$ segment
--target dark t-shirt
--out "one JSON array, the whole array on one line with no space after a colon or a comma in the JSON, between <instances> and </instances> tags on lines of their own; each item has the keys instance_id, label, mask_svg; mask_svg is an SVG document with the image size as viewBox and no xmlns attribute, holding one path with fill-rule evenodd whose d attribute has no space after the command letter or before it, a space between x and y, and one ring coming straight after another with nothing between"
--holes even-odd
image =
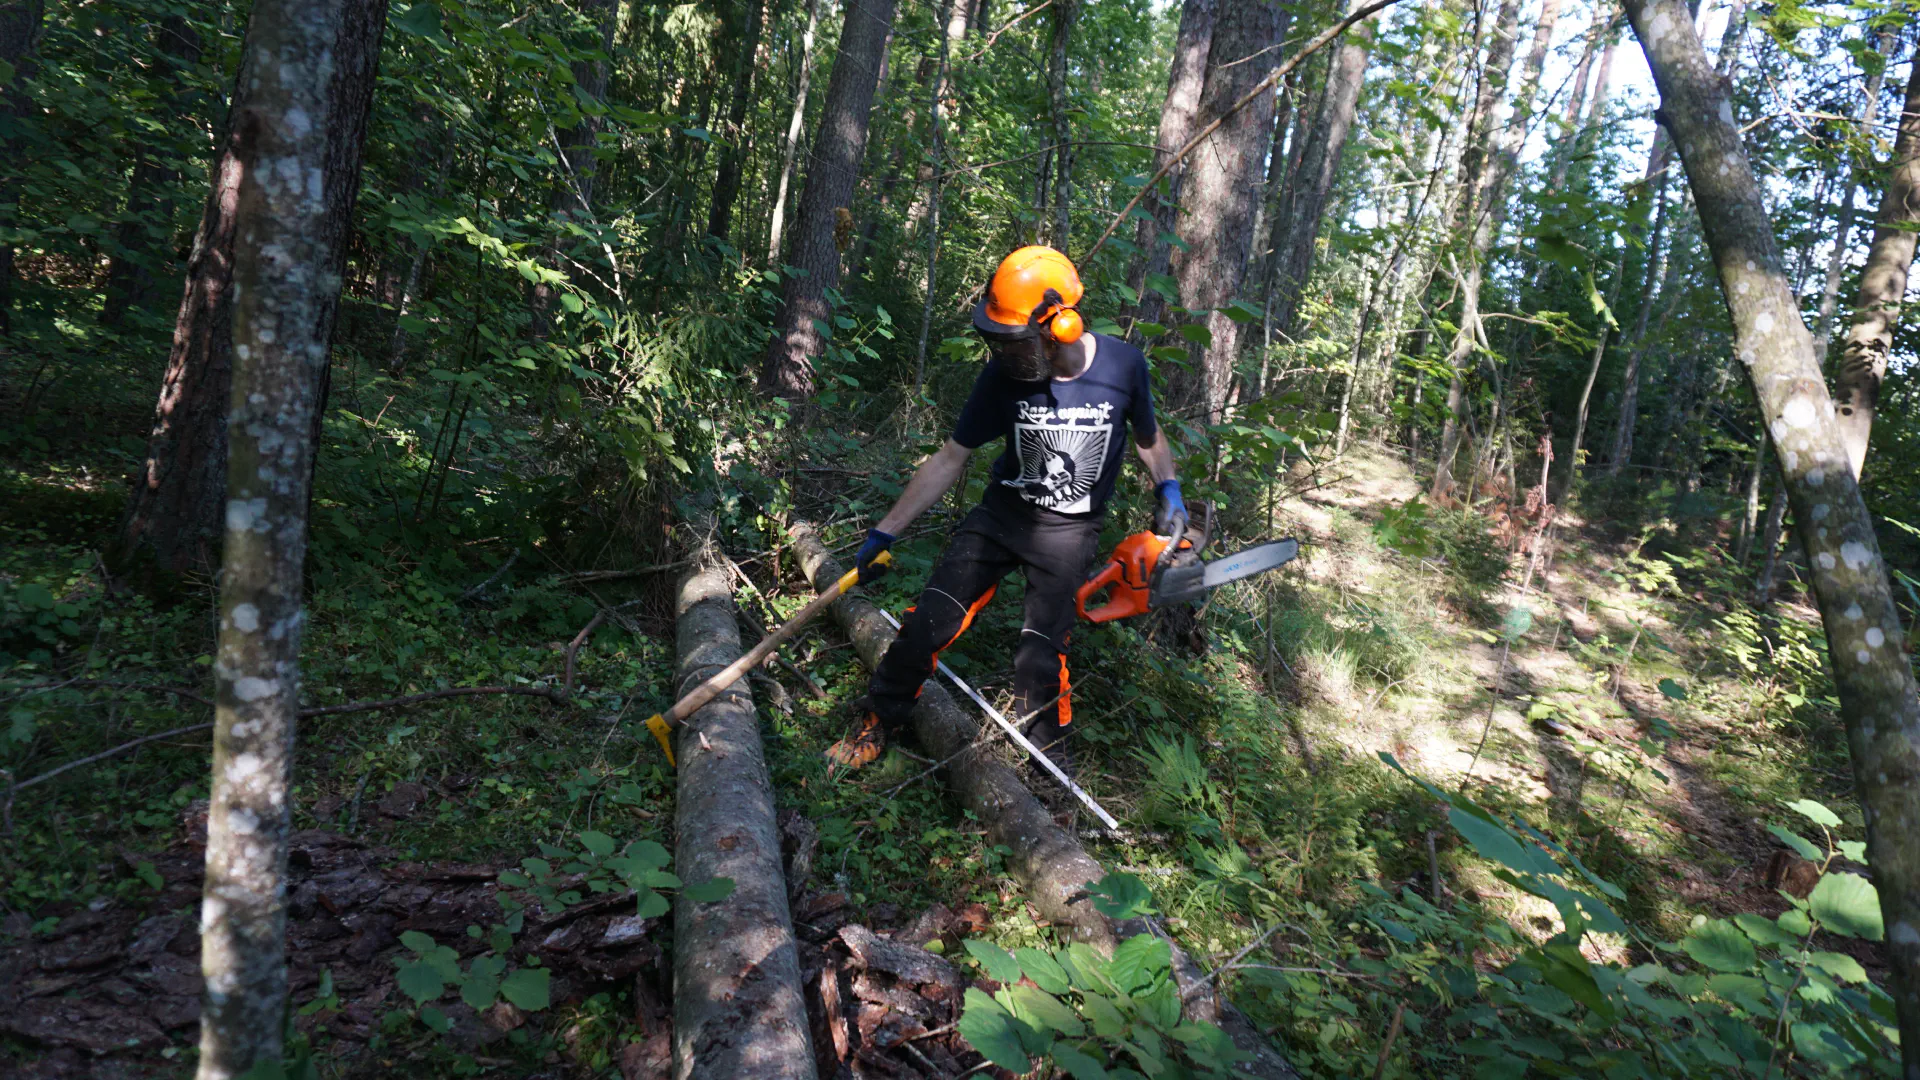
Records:
<instances>
[{"instance_id":1,"label":"dark t-shirt","mask_svg":"<svg viewBox=\"0 0 1920 1080\"><path fill-rule=\"evenodd\" d=\"M956 424L952 439L971 450L1004 436L1008 446L990 470L993 483L1021 497L1027 505L1071 516L1091 516L1100 513L1112 492L1126 452L1126 433L1130 421L1138 441L1151 442L1157 433L1148 369L1142 350L1119 339L1098 334L1094 358L1086 371L1071 380L1017 381L1005 375L998 360L990 360L978 378Z\"/></svg>"}]
</instances>

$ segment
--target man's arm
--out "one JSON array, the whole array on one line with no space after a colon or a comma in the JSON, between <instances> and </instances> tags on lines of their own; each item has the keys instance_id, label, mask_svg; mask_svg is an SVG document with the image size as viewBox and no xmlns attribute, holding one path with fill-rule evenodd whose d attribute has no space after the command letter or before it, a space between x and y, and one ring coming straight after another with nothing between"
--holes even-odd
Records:
<instances>
[{"instance_id":1,"label":"man's arm","mask_svg":"<svg viewBox=\"0 0 1920 1080\"><path fill-rule=\"evenodd\" d=\"M1147 444L1136 443L1135 448L1140 459L1148 471L1152 480L1156 486L1163 482L1175 479L1175 468L1171 447L1163 428L1155 431L1154 441Z\"/></svg>"},{"instance_id":2,"label":"man's arm","mask_svg":"<svg viewBox=\"0 0 1920 1080\"><path fill-rule=\"evenodd\" d=\"M919 516L943 496L964 473L971 451L949 437L942 447L919 467L890 511L875 528L879 531L897 537ZM1171 458L1168 454L1168 469L1171 476Z\"/></svg>"}]
</instances>

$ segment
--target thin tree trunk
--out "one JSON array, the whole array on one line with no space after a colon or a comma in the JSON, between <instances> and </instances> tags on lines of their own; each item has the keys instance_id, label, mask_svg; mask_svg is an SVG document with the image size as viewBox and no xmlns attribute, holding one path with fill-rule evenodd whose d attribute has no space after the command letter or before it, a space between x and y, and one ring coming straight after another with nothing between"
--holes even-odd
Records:
<instances>
[{"instance_id":1,"label":"thin tree trunk","mask_svg":"<svg viewBox=\"0 0 1920 1080\"><path fill-rule=\"evenodd\" d=\"M1664 292L1670 292L1677 263L1663 247L1663 240L1670 239L1665 228L1668 206L1665 196L1666 179L1664 173L1657 182L1657 208L1635 325L1628 339L1629 357L1622 378L1622 391L1609 455L1608 476L1615 477L1626 467L1631 456L1637 423L1641 362L1646 352L1651 313Z\"/></svg>"},{"instance_id":2,"label":"thin tree trunk","mask_svg":"<svg viewBox=\"0 0 1920 1080\"><path fill-rule=\"evenodd\" d=\"M1771 604L1776 580L1778 556L1787 507L1787 501L1784 490L1776 490L1762 534L1761 547L1763 554L1762 568L1756 579L1755 588L1755 603L1763 607Z\"/></svg>"},{"instance_id":3,"label":"thin tree trunk","mask_svg":"<svg viewBox=\"0 0 1920 1080\"><path fill-rule=\"evenodd\" d=\"M129 180L125 218L115 227L106 292L100 322L108 328L121 328L130 310L152 308L161 295L154 268L170 266L175 260L173 220L176 206L171 188L180 179L173 151L151 145L143 145ZM199 35L183 17L175 15L162 19L156 35L164 88L160 91L161 115L170 128L177 129L189 123L185 88L180 84L183 71L198 62L201 50Z\"/></svg>"},{"instance_id":4,"label":"thin tree trunk","mask_svg":"<svg viewBox=\"0 0 1920 1080\"><path fill-rule=\"evenodd\" d=\"M24 160L25 142L17 133L34 109L24 85L38 74L36 51L44 14L44 0L0 0L0 63L12 69L12 77L0 85L0 119L4 119L9 134L0 139L0 159L9 162ZM11 242L0 243L0 338L13 336L15 255ZM14 168L0 169L0 234L10 234L16 227L17 208L21 193Z\"/></svg>"},{"instance_id":5,"label":"thin tree trunk","mask_svg":"<svg viewBox=\"0 0 1920 1080\"><path fill-rule=\"evenodd\" d=\"M767 262L769 266L778 265L781 256L786 209L801 137L812 73L813 49L816 35L820 0L808 0L807 21L802 37L799 78L793 107L788 124L777 188L773 204Z\"/></svg>"},{"instance_id":6,"label":"thin tree trunk","mask_svg":"<svg viewBox=\"0 0 1920 1080\"><path fill-rule=\"evenodd\" d=\"M1308 279L1329 196L1340 165L1361 92L1378 16L1357 23L1343 39L1328 64L1327 76L1316 113L1301 150L1299 167L1288 175L1286 210L1274 216L1270 243L1275 253L1272 317L1274 329L1282 335L1295 335L1299 305ZM1354 0L1348 10L1364 6L1365 0Z\"/></svg>"},{"instance_id":7,"label":"thin tree trunk","mask_svg":"<svg viewBox=\"0 0 1920 1080\"><path fill-rule=\"evenodd\" d=\"M1226 402L1238 354L1238 323L1219 310L1238 296L1251 248L1251 229L1272 134L1273 94L1262 93L1227 119L1187 160L1181 201L1186 211L1180 233L1187 246L1171 259L1185 308L1204 312L1210 341L1196 348L1194 376L1175 383L1174 401L1204 404L1209 421L1217 420ZM1283 42L1290 19L1287 10L1271 0L1241 0L1222 9L1212 34L1198 118L1210 124L1261 82L1269 69L1251 60Z\"/></svg>"},{"instance_id":8,"label":"thin tree trunk","mask_svg":"<svg viewBox=\"0 0 1920 1080\"><path fill-rule=\"evenodd\" d=\"M334 135L345 69L370 79L372 63L339 48L355 36L377 45L385 3L371 27L350 28L373 6L344 0L258 0L252 12L227 149L239 177L233 206L231 431L216 680L216 709L201 934L204 988L198 1080L222 1080L281 1065L287 989L284 942L291 769L299 695L302 588L315 419L320 407L332 320L340 287L339 224L328 220L338 205L314 194L310 176L333 188L339 166Z\"/></svg>"},{"instance_id":9,"label":"thin tree trunk","mask_svg":"<svg viewBox=\"0 0 1920 1080\"><path fill-rule=\"evenodd\" d=\"M760 42L765 0L739 0L745 6L745 24L737 39L724 150L714 185L707 229L709 235L724 240L729 236L734 205L738 195L751 132L745 117L753 98L757 67L754 61Z\"/></svg>"},{"instance_id":10,"label":"thin tree trunk","mask_svg":"<svg viewBox=\"0 0 1920 1080\"><path fill-rule=\"evenodd\" d=\"M840 278L840 254L835 241L837 214L848 211L865 146L878 72L894 16L894 0L848 0L840 44L812 152L796 224L792 262L801 272L784 280L782 303L760 375L760 388L766 393L798 400L813 392L813 361L826 344L818 326L829 324L832 314L827 301L828 290L837 288Z\"/></svg>"},{"instance_id":11,"label":"thin tree trunk","mask_svg":"<svg viewBox=\"0 0 1920 1080\"><path fill-rule=\"evenodd\" d=\"M1763 423L1759 431L1754 458L1748 473L1743 514L1739 531L1735 561L1737 565L1744 567L1748 559L1756 539L1755 532L1759 524L1759 512L1762 484L1769 459L1767 453L1770 446L1770 433Z\"/></svg>"},{"instance_id":12,"label":"thin tree trunk","mask_svg":"<svg viewBox=\"0 0 1920 1080\"><path fill-rule=\"evenodd\" d=\"M748 679L741 679L691 716L677 732L676 874L690 885L728 877L736 887L719 901L701 902L679 895L674 903L674 1077L679 1080L810 1080L816 1075L775 814L774 798ZM737 659L742 647L726 571L707 568L683 581L676 602L679 686L686 687Z\"/></svg>"},{"instance_id":13,"label":"thin tree trunk","mask_svg":"<svg viewBox=\"0 0 1920 1080\"><path fill-rule=\"evenodd\" d=\"M1071 167L1073 158L1071 150L1071 130L1068 120L1068 48L1073 26L1079 11L1079 0L1054 0L1050 12L1052 27L1048 71L1049 110L1054 144L1055 177L1052 186L1051 245L1065 252L1070 246Z\"/></svg>"},{"instance_id":14,"label":"thin tree trunk","mask_svg":"<svg viewBox=\"0 0 1920 1080\"><path fill-rule=\"evenodd\" d=\"M1715 260L1734 330L1736 354L1744 365L1773 436L1783 483L1810 566L1811 585L1828 641L1829 666L1848 736L1856 785L1865 816L1871 870L1884 916L1886 953L1891 962L1905 1077L1920 1077L1920 846L1911 842L1920 829L1920 703L1900 621L1870 517L1847 461L1847 446L1822 378L1821 362L1783 269L1761 189L1748 160L1722 78L1710 66L1683 5L1674 0L1627 0L1627 7L1661 94L1662 110L1683 162L1707 243Z\"/></svg>"},{"instance_id":15,"label":"thin tree trunk","mask_svg":"<svg viewBox=\"0 0 1920 1080\"><path fill-rule=\"evenodd\" d=\"M1167 91L1163 100L1156 143L1155 170L1161 169L1196 132L1201 93L1204 87L1218 0L1184 0L1171 60ZM1134 313L1143 321L1158 322L1163 316L1167 299L1148 289L1149 279L1169 274L1172 247L1163 237L1177 235L1181 186L1187 167L1184 162L1175 165L1162 182L1167 190L1149 192L1142 203L1149 216L1139 222L1135 240L1139 250L1127 281L1140 297Z\"/></svg>"},{"instance_id":16,"label":"thin tree trunk","mask_svg":"<svg viewBox=\"0 0 1920 1080\"><path fill-rule=\"evenodd\" d=\"M1920 226L1920 57L1917 53L1906 91L1885 193L1882 197L1853 315L1842 350L1835 385L1838 422L1847 451L1849 467L1856 478L1860 475L1869 444L1873 420L1916 248L1916 228Z\"/></svg>"},{"instance_id":17,"label":"thin tree trunk","mask_svg":"<svg viewBox=\"0 0 1920 1080\"><path fill-rule=\"evenodd\" d=\"M949 87L950 46L965 32L964 4L946 0L943 16L947 29L940 42L937 74L929 108L930 126L930 164L934 172L929 180L927 259L921 324L916 353L914 391L917 399L924 387L925 365L930 337L938 265L942 176L946 167L942 126L944 93Z\"/></svg>"},{"instance_id":18,"label":"thin tree trunk","mask_svg":"<svg viewBox=\"0 0 1920 1080\"><path fill-rule=\"evenodd\" d=\"M1825 360L1838 303L1838 295L1856 217L1856 199L1861 179L1861 169L1845 169L1844 196L1838 200L1839 210L1836 236L1829 254L1818 313L1813 331L1816 345ZM1876 47L1884 65L1867 77L1858 122L1859 131L1869 131L1877 115L1886 62L1895 37L1891 28L1881 30ZM1818 199L1816 205L1825 206L1827 199ZM1907 118L1903 115L1901 128L1904 132ZM1894 160L1901 161L1897 147Z\"/></svg>"},{"instance_id":19,"label":"thin tree trunk","mask_svg":"<svg viewBox=\"0 0 1920 1080\"><path fill-rule=\"evenodd\" d=\"M246 182L238 155L242 110L238 103L252 73L246 67L250 53L243 56L223 146L213 165L212 187L187 267L185 286L144 465L135 476L128 508L109 553L109 566L151 588L167 591L185 575L210 575L219 562L218 545L224 532L228 441L227 409L232 385L233 282L237 201ZM388 0L345 0L338 22L341 36L333 44L325 126L328 166L323 175L324 227L331 246L328 266L337 276L343 269L361 172L360 166ZM337 290L323 302L323 339L330 337L338 307ZM323 366L321 402L325 400L326 370Z\"/></svg>"}]
</instances>

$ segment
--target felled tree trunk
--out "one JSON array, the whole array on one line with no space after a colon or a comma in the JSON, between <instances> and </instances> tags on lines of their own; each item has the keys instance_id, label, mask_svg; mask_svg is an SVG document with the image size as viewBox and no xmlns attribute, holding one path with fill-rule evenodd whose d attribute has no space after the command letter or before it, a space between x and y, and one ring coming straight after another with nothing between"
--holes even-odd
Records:
<instances>
[{"instance_id":1,"label":"felled tree trunk","mask_svg":"<svg viewBox=\"0 0 1920 1080\"><path fill-rule=\"evenodd\" d=\"M216 708L201 937L205 980L198 1073L199 1080L221 1080L281 1067L287 986L284 944L291 769L299 695L299 657L314 415L321 399L331 319L340 286L324 199L315 199L311 178L325 178L331 165L326 117L336 61L334 50L352 0L259 0L252 12L228 149L239 177L233 211L231 428L215 686Z\"/></svg>"},{"instance_id":2,"label":"felled tree trunk","mask_svg":"<svg viewBox=\"0 0 1920 1080\"><path fill-rule=\"evenodd\" d=\"M675 903L674 1058L676 1080L811 1080L816 1075L789 907L772 792L749 684L742 678L689 718L677 734L676 872L690 887L720 876L734 881L732 893L705 903L682 894ZM742 654L729 580L722 570L708 569L693 574L681 586L677 604L678 670L675 691L695 687Z\"/></svg>"},{"instance_id":3,"label":"felled tree trunk","mask_svg":"<svg viewBox=\"0 0 1920 1080\"><path fill-rule=\"evenodd\" d=\"M942 684L926 682L911 718L923 749L946 764L949 784L962 803L987 829L986 842L1009 850L1007 867L1042 917L1068 937L1086 942L1106 954L1124 939L1154 930L1141 919L1115 923L1092 906L1086 887L1106 876L1106 870L1085 851L1073 834L1059 826L1012 769L983 748L969 750L979 725L956 705ZM1169 942L1186 1018L1219 1025L1253 1060L1241 1066L1248 1074L1266 1080L1298 1080L1297 1074L1238 1009L1223 997L1179 945ZM894 637L894 629L871 602L851 591L831 605L836 620L870 669L877 664ZM806 577L818 588L832 584L844 572L809 525L802 523L792 531L795 551Z\"/></svg>"},{"instance_id":4,"label":"felled tree trunk","mask_svg":"<svg viewBox=\"0 0 1920 1080\"><path fill-rule=\"evenodd\" d=\"M782 303L758 381L763 393L793 399L809 397L814 390L814 361L827 342L819 327L832 324L827 294L839 286L841 266L835 231L840 214L848 214L869 131L869 116L877 88L877 76L892 27L896 0L848 0L840 42L802 193L790 262L803 273L785 278Z\"/></svg>"},{"instance_id":5,"label":"felled tree trunk","mask_svg":"<svg viewBox=\"0 0 1920 1080\"><path fill-rule=\"evenodd\" d=\"M1874 528L1848 460L1846 442L1797 296L1784 273L1771 221L1729 102L1726 83L1708 62L1685 5L1674 0L1627 0L1626 7L1660 92L1662 112L1682 161L1733 326L1735 353L1745 368L1774 441L1783 484L1810 567L1811 590L1821 614L1829 649L1829 666L1847 733L1855 783L1865 815L1870 866L1884 916L1887 957L1893 970L1905 1076L1920 1077L1920 848L1911 839L1920 828L1920 700Z\"/></svg>"}]
</instances>

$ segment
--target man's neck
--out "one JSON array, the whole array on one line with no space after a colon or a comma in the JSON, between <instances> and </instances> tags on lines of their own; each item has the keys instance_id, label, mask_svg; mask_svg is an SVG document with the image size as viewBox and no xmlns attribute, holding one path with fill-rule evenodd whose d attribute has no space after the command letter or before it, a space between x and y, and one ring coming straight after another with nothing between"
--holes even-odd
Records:
<instances>
[{"instance_id":1,"label":"man's neck","mask_svg":"<svg viewBox=\"0 0 1920 1080\"><path fill-rule=\"evenodd\" d=\"M1076 341L1058 348L1051 359L1052 377L1061 380L1071 380L1083 374L1090 366L1097 348L1095 337L1092 333L1085 333Z\"/></svg>"}]
</instances>

